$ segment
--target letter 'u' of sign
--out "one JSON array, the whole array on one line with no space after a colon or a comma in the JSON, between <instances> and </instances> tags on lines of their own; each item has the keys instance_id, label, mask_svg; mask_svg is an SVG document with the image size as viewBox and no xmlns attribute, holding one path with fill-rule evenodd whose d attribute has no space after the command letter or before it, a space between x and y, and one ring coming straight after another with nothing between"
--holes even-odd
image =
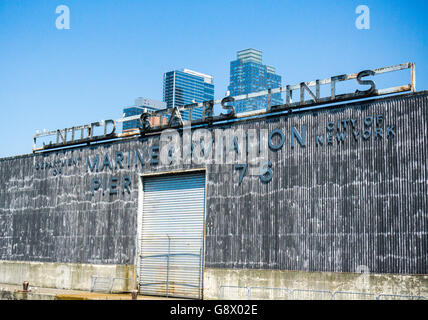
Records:
<instances>
[{"instance_id":1,"label":"letter 'u' of sign","mask_svg":"<svg viewBox=\"0 0 428 320\"><path fill-rule=\"evenodd\" d=\"M222 99L201 102L183 106L143 113L142 115L132 116L115 120L105 120L85 125L39 133L35 134L33 138L33 152L35 152L104 140L115 139L157 132L168 128L197 125L211 125L216 122L228 119L237 121L241 118L247 117L249 114L236 114L232 102L268 95L266 110L262 110L251 113L251 116L263 116L273 112L296 110L300 108L384 95L408 91L416 92L415 79L415 63L405 63L397 65L370 70L364 70L358 73L338 75L326 79L318 80L277 88L236 96L229 96ZM410 68L410 84L401 85L387 88L377 88L375 81L371 77L390 72L398 71ZM116 123L137 120L141 123L140 128L130 132L122 133L116 133ZM336 86L339 82L355 80L355 91L338 95ZM286 96L284 105L271 105L272 95L284 92ZM193 108L202 108L202 119L192 119ZM213 106L217 104L221 104L222 111L219 116L213 116ZM321 96L321 86L328 86L328 96ZM189 121L183 121L181 114L185 111L189 113ZM50 142L44 142L42 146L36 145L41 138ZM150 126L152 117L159 126ZM94 134L97 127L104 131L98 134ZM293 98L293 93L299 93L297 100Z\"/></svg>"}]
</instances>

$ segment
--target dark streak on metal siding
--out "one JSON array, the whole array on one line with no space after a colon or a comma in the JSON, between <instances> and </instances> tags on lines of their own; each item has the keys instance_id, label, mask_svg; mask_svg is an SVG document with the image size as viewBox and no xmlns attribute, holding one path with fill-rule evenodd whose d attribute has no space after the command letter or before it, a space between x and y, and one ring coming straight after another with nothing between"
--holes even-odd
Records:
<instances>
[{"instance_id":1,"label":"dark streak on metal siding","mask_svg":"<svg viewBox=\"0 0 428 320\"><path fill-rule=\"evenodd\" d=\"M233 164L208 166L207 193L206 267L227 268L256 268L290 270L354 272L362 265L377 273L428 274L428 170L426 162L428 155L428 92L422 92L335 106L335 108L304 112L273 118L240 122L227 126L236 129L282 129L286 135L284 147L277 152L269 151L269 158L272 162L273 178L269 184L261 183L259 177L246 175L238 187L239 172L233 169ZM154 136L48 153L0 159L0 260L11 260L120 264L133 264L136 252L138 184L139 174L158 171L190 169L196 166L150 167L147 163L144 168L127 167L90 174L85 173L86 156L100 155L100 162L107 151L112 157L116 151L128 152L158 144L158 136ZM349 135L343 144L316 146L315 135L325 133L325 125L330 121L358 118L360 124L365 115L383 114L385 123L395 125L396 137L355 141ZM127 174L132 178L132 194L102 195L100 191L91 197L90 186L92 177L107 178L113 175L120 177ZM61 176L54 177L51 170L34 170L35 162L45 159L79 157L83 160L79 167L67 167ZM291 127L300 127L306 125L306 148L301 148L299 144L292 150L289 145Z\"/></svg>"}]
</instances>

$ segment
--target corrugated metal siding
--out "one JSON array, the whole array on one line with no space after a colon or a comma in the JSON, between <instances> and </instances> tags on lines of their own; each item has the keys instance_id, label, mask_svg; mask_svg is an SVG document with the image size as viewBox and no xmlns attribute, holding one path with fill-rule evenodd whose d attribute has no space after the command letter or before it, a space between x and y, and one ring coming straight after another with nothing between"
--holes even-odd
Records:
<instances>
[{"instance_id":1,"label":"corrugated metal siding","mask_svg":"<svg viewBox=\"0 0 428 320\"><path fill-rule=\"evenodd\" d=\"M355 272L361 264L373 273L428 274L428 91L344 104L317 111L298 112L269 119L262 119L226 125L233 129L283 129L286 136L285 146L277 152L269 151L269 158L272 162L273 178L269 184L262 184L257 176L246 175L238 186L239 172L233 169L233 165L207 165L207 201L206 220L207 226L205 266L215 268L254 268L288 270ZM203 165L150 165L149 151L152 146L159 145L159 136L105 143L92 146L17 157L0 160L0 260L15 260L108 264L134 264L136 251L138 186L141 174L199 168ZM365 141L346 140L344 144L317 148L313 136L325 131L326 122L383 113L387 122L396 126L396 138ZM136 150L146 153L145 166L123 163L123 168L106 169L100 172L86 173L85 158L109 154L112 160L117 150L127 154ZM103 195L101 189L92 197L90 190L91 178L109 179L113 174L120 179L124 174L132 176L131 194ZM63 168L64 174L54 177L51 170L35 170L34 163L79 157L83 160L80 166ZM293 150L289 146L290 127L307 125L308 144L304 149L297 145Z\"/></svg>"},{"instance_id":2,"label":"corrugated metal siding","mask_svg":"<svg viewBox=\"0 0 428 320\"><path fill-rule=\"evenodd\" d=\"M275 118L236 125L234 130L254 128L273 130L279 128L286 134L286 141L283 148L277 152L269 151L269 158L272 162L273 178L269 184L262 184L258 176L246 176L238 188L239 171L233 170L233 165L213 166L209 173L207 189L208 195L207 226L207 246L206 267L217 268L251 268L310 271L357 272L362 268L372 273L428 274L428 165L428 94L415 96L406 96L341 105L333 109L303 112ZM317 147L315 141L316 134L325 133L326 122L357 118L359 127L364 116L383 114L386 124L395 125L395 137L353 141L353 137L349 135L343 144L335 142L330 146ZM305 147L289 148L291 127L300 128L306 126L307 143Z\"/></svg>"},{"instance_id":3,"label":"corrugated metal siding","mask_svg":"<svg viewBox=\"0 0 428 320\"><path fill-rule=\"evenodd\" d=\"M143 199L142 230L140 265L140 293L148 295L157 295L196 298L201 298L203 250L205 191L205 173L191 173L185 174L172 175L143 178Z\"/></svg>"}]
</instances>

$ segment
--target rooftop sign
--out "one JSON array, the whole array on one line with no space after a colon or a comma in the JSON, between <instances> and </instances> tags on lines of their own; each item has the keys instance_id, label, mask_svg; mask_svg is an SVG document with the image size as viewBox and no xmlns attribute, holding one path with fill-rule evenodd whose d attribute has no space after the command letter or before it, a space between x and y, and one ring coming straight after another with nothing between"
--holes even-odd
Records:
<instances>
[{"instance_id":1,"label":"rooftop sign","mask_svg":"<svg viewBox=\"0 0 428 320\"><path fill-rule=\"evenodd\" d=\"M33 152L99 141L153 133L169 128L198 125L211 125L216 122L244 118L251 116L264 116L275 112L296 110L307 107L384 95L408 91L416 92L415 83L415 63L405 63L398 65L371 70L364 70L358 73L338 75L325 79L312 81L253 93L235 96L228 96L222 99L201 102L188 105L149 112L134 116L112 120L105 120L85 125L34 134ZM380 89L376 85L374 80L367 77L410 68L410 84ZM234 107L228 103L267 95L267 109L248 113L235 114ZM116 123L139 119L140 128L130 132L122 133L116 133ZM336 83L355 79L358 87L355 91L343 94L337 94ZM272 94L285 93L285 105L271 105ZM50 137L55 140L37 148L37 138ZM203 108L202 119L192 119L192 112L194 108ZM214 108L215 104L221 104L223 110L218 116L214 116ZM321 85L329 85L329 95L321 96ZM189 111L189 121L184 121L181 116L184 111ZM299 92L297 100L293 99L293 93ZM94 134L97 128L101 131L99 135ZM305 100L305 93L310 98ZM160 124L152 127L153 123Z\"/></svg>"}]
</instances>

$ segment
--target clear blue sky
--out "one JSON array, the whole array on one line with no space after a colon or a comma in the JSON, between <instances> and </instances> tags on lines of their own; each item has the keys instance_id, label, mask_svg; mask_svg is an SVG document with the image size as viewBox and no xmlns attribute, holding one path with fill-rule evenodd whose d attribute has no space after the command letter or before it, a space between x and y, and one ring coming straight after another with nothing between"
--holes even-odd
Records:
<instances>
[{"instance_id":1,"label":"clear blue sky","mask_svg":"<svg viewBox=\"0 0 428 320\"><path fill-rule=\"evenodd\" d=\"M133 105L134 98L141 96L161 100L163 72L186 67L214 76L216 99L224 96L229 80L229 62L235 59L237 50L252 47L263 51L263 62L273 66L283 78L283 84L291 84L407 62L416 62L417 91L428 89L428 42L427 1L343 1L320 0L316 1L277 1L261 0L226 1L72 0L0 0L0 107L1 113L0 138L0 157L31 153L32 138L36 130L64 128L105 119L121 118L123 106ZM362 3L370 8L370 30L360 30L355 27L356 7ZM54 24L58 16L55 12L58 5L67 5L70 9L70 30L58 30Z\"/></svg>"}]
</instances>

